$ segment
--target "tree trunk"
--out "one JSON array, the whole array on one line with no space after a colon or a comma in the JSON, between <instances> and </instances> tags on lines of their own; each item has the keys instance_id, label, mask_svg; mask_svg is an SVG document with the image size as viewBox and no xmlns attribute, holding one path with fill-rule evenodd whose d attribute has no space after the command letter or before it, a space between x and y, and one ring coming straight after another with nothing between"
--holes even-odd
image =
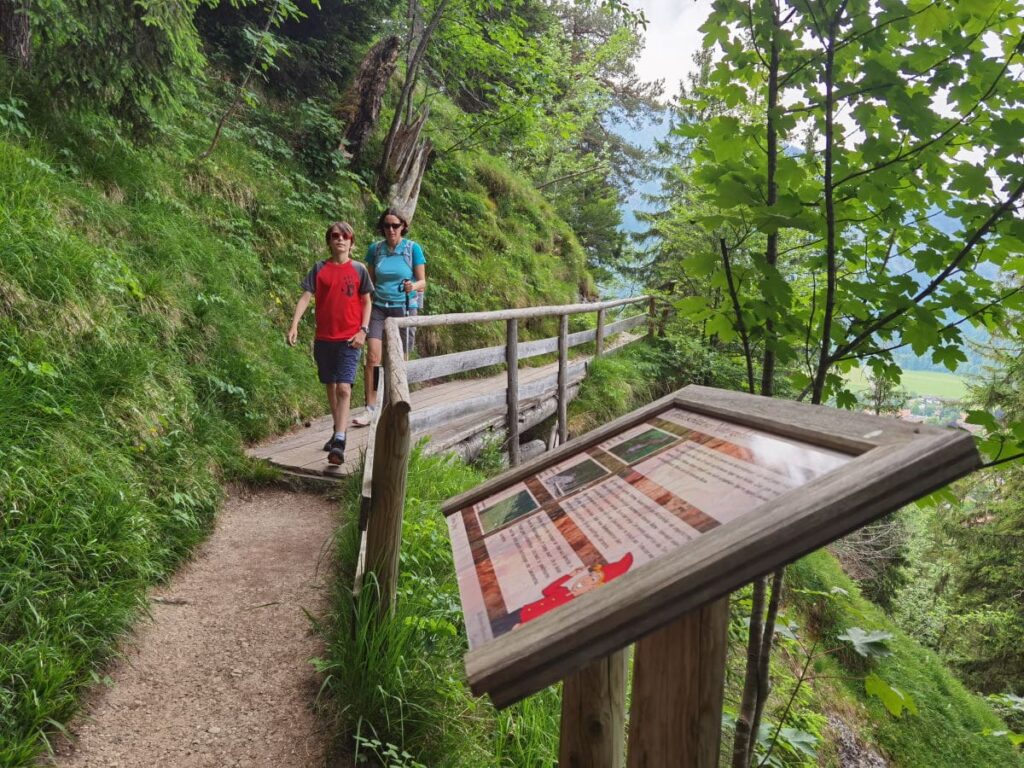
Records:
<instances>
[{"instance_id":1,"label":"tree trunk","mask_svg":"<svg viewBox=\"0 0 1024 768\"><path fill-rule=\"evenodd\" d=\"M763 628L763 614L765 605L766 579L762 577L754 582L747 650L747 661L740 707L736 721L731 768L748 768L752 751L752 728L755 715L758 686L758 678Z\"/></svg>"},{"instance_id":2,"label":"tree trunk","mask_svg":"<svg viewBox=\"0 0 1024 768\"><path fill-rule=\"evenodd\" d=\"M393 120L384 144L378 169L377 184L378 193L388 192L389 198L396 187L415 187L415 197L418 197L419 186L426 163L432 148L428 146L422 161L422 168L417 179L412 180L393 175L393 171L406 165L405 158L401 157L398 147L400 134L414 130L417 139L422 128L419 120L411 120L411 104L419 67L431 38L439 23L450 0L439 0L435 8L429 24L425 27L413 52L407 62L407 75L395 109ZM410 117L407 121L402 118L407 112ZM410 14L415 15L415 9L410 6ZM411 19L410 24L415 24L415 20Z\"/></svg>"},{"instance_id":3,"label":"tree trunk","mask_svg":"<svg viewBox=\"0 0 1024 768\"><path fill-rule=\"evenodd\" d=\"M760 727L764 709L771 691L770 676L770 662L774 641L775 627L781 600L785 566L774 571L767 612L762 633L762 639L760 651L760 662L758 670L757 695L748 751L748 757L753 759L754 747L758 740Z\"/></svg>"},{"instance_id":4,"label":"tree trunk","mask_svg":"<svg viewBox=\"0 0 1024 768\"><path fill-rule=\"evenodd\" d=\"M433 150L432 144L428 138L421 139L420 135L429 114L429 104L411 125L400 127L396 133L391 158L393 164L388 170L389 178L394 179L388 191L389 206L401 212L407 221L411 222L417 205L422 179Z\"/></svg>"},{"instance_id":5,"label":"tree trunk","mask_svg":"<svg viewBox=\"0 0 1024 768\"><path fill-rule=\"evenodd\" d=\"M0 43L3 55L19 69L28 70L31 64L31 32L30 19L27 13L30 0L0 0Z\"/></svg>"},{"instance_id":6,"label":"tree trunk","mask_svg":"<svg viewBox=\"0 0 1024 768\"><path fill-rule=\"evenodd\" d=\"M401 46L401 39L397 36L389 36L375 44L364 57L339 115L347 122L345 137L345 149L354 159L359 157L366 141L376 126L387 86L397 67L397 61Z\"/></svg>"},{"instance_id":7,"label":"tree trunk","mask_svg":"<svg viewBox=\"0 0 1024 768\"><path fill-rule=\"evenodd\" d=\"M772 35L770 45L768 95L766 110L767 156L767 196L766 203L770 207L777 203L777 187L776 178L778 155L778 128L775 116L778 101L780 57L778 36L780 24L778 3L773 0L771 4L772 24ZM776 358L774 318L769 314L765 322L765 349L763 359L761 394L770 397L774 395L774 379ZM774 231L767 235L765 259L770 269L775 269L778 259L778 232Z\"/></svg>"},{"instance_id":8,"label":"tree trunk","mask_svg":"<svg viewBox=\"0 0 1024 768\"><path fill-rule=\"evenodd\" d=\"M824 198L826 234L827 283L821 335L822 340L818 364L812 384L812 404L821 404L824 395L826 377L831 365L832 326L835 311L838 275L837 258L838 247L836 214L834 197L835 187L833 183L835 131L834 126L835 95L834 68L838 22L844 3L829 22L828 39L824 40L826 52L824 75L825 98L824 103Z\"/></svg>"}]
</instances>

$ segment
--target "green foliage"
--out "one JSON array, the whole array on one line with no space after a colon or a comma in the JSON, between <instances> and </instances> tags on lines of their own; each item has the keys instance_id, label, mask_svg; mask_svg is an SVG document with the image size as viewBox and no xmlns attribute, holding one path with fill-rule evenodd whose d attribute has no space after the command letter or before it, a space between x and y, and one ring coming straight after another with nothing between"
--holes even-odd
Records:
<instances>
[{"instance_id":1,"label":"green foliage","mask_svg":"<svg viewBox=\"0 0 1024 768\"><path fill-rule=\"evenodd\" d=\"M40 0L29 5L29 14L37 45L34 68L54 104L106 109L138 130L149 130L159 108L180 104L182 96L193 91L194 82L201 74L204 61L192 18L200 0L177 0L170 2L147 0L113 3L100 0Z\"/></svg>"},{"instance_id":2,"label":"green foliage","mask_svg":"<svg viewBox=\"0 0 1024 768\"><path fill-rule=\"evenodd\" d=\"M898 616L906 629L941 654L970 686L985 692L1019 692L1024 666L1019 640L1024 626L1017 595L1024 586L1023 550L1024 518L1021 513L1024 474L1018 461L1009 461L960 483L941 499L919 513L913 532L908 584L897 596ZM994 367L988 379L972 387L973 406L967 420L984 428L991 459L1013 458L1021 416L1019 342L1015 335L998 336Z\"/></svg>"},{"instance_id":3,"label":"green foliage","mask_svg":"<svg viewBox=\"0 0 1024 768\"><path fill-rule=\"evenodd\" d=\"M690 383L697 383L713 386L728 386L736 374L732 362L708 349L695 340L673 334L666 338L636 342L592 362L578 394L569 407L570 433L579 435Z\"/></svg>"},{"instance_id":4,"label":"green foliage","mask_svg":"<svg viewBox=\"0 0 1024 768\"><path fill-rule=\"evenodd\" d=\"M642 154L607 126L626 121L635 123L649 112L659 91L658 85L641 82L634 67L642 46L642 18L620 3L594 2L519 2L483 3L472 1L450 3L429 49L428 59L435 83L441 83L460 109L449 144L437 143L443 153L481 146L502 147L502 154L532 177L579 237L591 269L604 278L623 260L628 243L618 229L621 219L619 204L624 202L638 177L646 172Z\"/></svg>"},{"instance_id":5,"label":"green foliage","mask_svg":"<svg viewBox=\"0 0 1024 768\"><path fill-rule=\"evenodd\" d=\"M271 56L272 66L263 67L262 76L273 93L292 98L334 98L345 88L359 64L360 56L390 19L398 3L394 0L332 0L325 2L310 0L295 0L284 13L272 36L259 36L275 6L275 2L215 2L200 6L196 15L196 23L201 36L215 58L240 74L247 68L253 53L253 43L272 42L285 54Z\"/></svg>"},{"instance_id":6,"label":"green foliage","mask_svg":"<svg viewBox=\"0 0 1024 768\"><path fill-rule=\"evenodd\" d=\"M1012 128L1022 84L1008 75L1020 57L1020 3L995 6L981 15L973 2L944 4L941 24L932 23L937 9L921 3L785 3L767 5L733 0L717 3L704 27L706 45L719 44L725 55L714 64L708 59L677 109L676 163L667 170L675 196L658 220L661 231L703 247L682 250L654 272L688 275L687 293L709 301L680 308L709 325L725 341L745 338L755 356L774 355L795 390L851 408L856 403L837 374L861 360L872 361L877 375L899 381L892 351L906 346L954 370L964 359L964 323L993 330L1002 323L1015 296L986 276L1013 266L1022 233L1008 213L1024 189ZM964 150L985 158L984 172ZM949 102L939 95L954 81ZM731 276L721 246L731 258ZM836 117L848 114L852 127Z\"/></svg>"}]
</instances>

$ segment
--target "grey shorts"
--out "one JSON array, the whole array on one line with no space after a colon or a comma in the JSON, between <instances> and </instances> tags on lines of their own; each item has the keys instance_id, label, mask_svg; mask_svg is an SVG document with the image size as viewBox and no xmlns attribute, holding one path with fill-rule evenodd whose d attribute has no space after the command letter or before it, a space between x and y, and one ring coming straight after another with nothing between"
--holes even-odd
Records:
<instances>
[{"instance_id":1,"label":"grey shorts","mask_svg":"<svg viewBox=\"0 0 1024 768\"><path fill-rule=\"evenodd\" d=\"M382 339L385 318L392 317L416 316L419 311L415 308L410 308L407 314L404 307L384 307L374 304L372 308L368 335L368 339ZM415 347L416 328L407 328L399 330L399 334L402 339L403 347L407 355Z\"/></svg>"}]
</instances>

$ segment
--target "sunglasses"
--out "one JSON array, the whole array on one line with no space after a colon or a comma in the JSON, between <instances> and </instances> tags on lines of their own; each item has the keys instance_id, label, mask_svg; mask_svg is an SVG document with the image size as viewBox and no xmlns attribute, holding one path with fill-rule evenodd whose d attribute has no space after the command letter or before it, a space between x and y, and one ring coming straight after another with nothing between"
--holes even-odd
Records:
<instances>
[{"instance_id":1,"label":"sunglasses","mask_svg":"<svg viewBox=\"0 0 1024 768\"><path fill-rule=\"evenodd\" d=\"M383 225L383 229L401 229L403 225L400 223L389 223L385 222Z\"/></svg>"},{"instance_id":2,"label":"sunglasses","mask_svg":"<svg viewBox=\"0 0 1024 768\"><path fill-rule=\"evenodd\" d=\"M331 232L330 237L331 240L352 240L353 238L352 236L347 234L335 231L336 232Z\"/></svg>"}]
</instances>

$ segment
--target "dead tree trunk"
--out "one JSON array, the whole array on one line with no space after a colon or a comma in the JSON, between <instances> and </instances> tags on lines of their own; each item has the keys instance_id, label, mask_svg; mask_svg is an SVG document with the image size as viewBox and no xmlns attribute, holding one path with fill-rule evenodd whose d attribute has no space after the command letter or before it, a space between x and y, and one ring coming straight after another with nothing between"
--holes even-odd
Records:
<instances>
[{"instance_id":1,"label":"dead tree trunk","mask_svg":"<svg viewBox=\"0 0 1024 768\"><path fill-rule=\"evenodd\" d=\"M345 149L354 158L358 158L366 141L376 127L387 85L396 69L402 40L396 35L381 40L370 49L363 59L339 115L346 121Z\"/></svg>"},{"instance_id":2,"label":"dead tree trunk","mask_svg":"<svg viewBox=\"0 0 1024 768\"><path fill-rule=\"evenodd\" d=\"M417 142L402 142L406 152L399 151L399 133L407 136L411 133L418 139L425 118L411 120L412 110L411 104L420 66L431 38L439 23L450 0L439 0L435 7L430 21L423 30L416 45L407 62L407 74L383 148L377 174L377 191L382 194L398 187L404 187L415 191L416 197L431 148L426 142L415 153L422 157L417 164L410 165L408 159L409 149L416 146ZM410 179L393 175L399 169L404 167L411 170L419 170L418 177ZM411 25L415 25L416 7L412 2L410 6Z\"/></svg>"},{"instance_id":3,"label":"dead tree trunk","mask_svg":"<svg viewBox=\"0 0 1024 768\"><path fill-rule=\"evenodd\" d=\"M30 0L0 0L0 44L3 55L17 67L23 70L29 69L31 62L31 32L30 19L27 13Z\"/></svg>"},{"instance_id":4,"label":"dead tree trunk","mask_svg":"<svg viewBox=\"0 0 1024 768\"><path fill-rule=\"evenodd\" d=\"M395 180L390 186L388 192L389 205L402 212L408 221L412 220L417 205L421 182L433 149L432 144L428 138L421 139L421 133L429 114L429 104L424 106L422 113L409 125L400 127L395 135L389 171L389 177Z\"/></svg>"}]
</instances>

